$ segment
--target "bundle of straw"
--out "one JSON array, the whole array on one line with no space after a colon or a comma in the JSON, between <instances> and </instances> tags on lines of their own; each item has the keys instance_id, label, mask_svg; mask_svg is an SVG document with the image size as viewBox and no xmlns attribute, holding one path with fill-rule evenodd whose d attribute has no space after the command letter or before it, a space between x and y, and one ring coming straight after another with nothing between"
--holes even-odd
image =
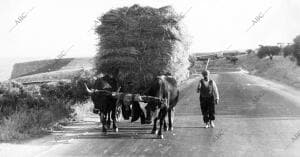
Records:
<instances>
[{"instance_id":1,"label":"bundle of straw","mask_svg":"<svg viewBox=\"0 0 300 157\"><path fill-rule=\"evenodd\" d=\"M98 19L101 24L96 27L96 32L99 36L99 50L96 56L96 64L97 72L100 73L110 74L119 79L119 83L126 87L128 82L131 82L131 86L127 89L135 93L141 91L149 86L153 78L160 74L169 73L173 74L178 80L182 79L181 73L187 73L189 65L187 50L181 29L180 22L183 16L176 14L172 7L168 6L160 8L144 7L137 5L132 5L134 6L114 9L107 12ZM180 71L180 76L175 74Z\"/></svg>"}]
</instances>

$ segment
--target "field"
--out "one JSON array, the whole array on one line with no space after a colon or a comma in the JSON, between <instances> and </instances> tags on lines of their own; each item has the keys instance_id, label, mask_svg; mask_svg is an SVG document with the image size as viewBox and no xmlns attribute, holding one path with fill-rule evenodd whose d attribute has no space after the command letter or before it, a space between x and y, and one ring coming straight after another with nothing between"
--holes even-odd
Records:
<instances>
[{"instance_id":1,"label":"field","mask_svg":"<svg viewBox=\"0 0 300 157\"><path fill-rule=\"evenodd\" d=\"M67 59L51 60L44 60L27 62L23 63L19 63L15 64L11 75L13 79L13 80L24 83L33 82L44 82L53 81L64 80L68 80L77 76L83 71L81 70L89 70L93 68L93 58L65 58Z\"/></svg>"}]
</instances>

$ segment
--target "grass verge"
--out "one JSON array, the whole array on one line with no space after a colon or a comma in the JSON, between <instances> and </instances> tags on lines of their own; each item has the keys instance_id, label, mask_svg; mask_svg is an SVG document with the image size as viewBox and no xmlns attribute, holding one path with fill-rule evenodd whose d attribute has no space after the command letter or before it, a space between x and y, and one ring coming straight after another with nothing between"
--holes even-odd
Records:
<instances>
[{"instance_id":1,"label":"grass verge","mask_svg":"<svg viewBox=\"0 0 300 157\"><path fill-rule=\"evenodd\" d=\"M0 141L5 141L3 142L21 140L29 138L43 135L49 132L52 128L56 122L69 116L72 111L69 106L65 104L62 100L58 100L49 102L49 108L43 108L37 109L38 108L24 109L19 110L8 116L3 118L0 123Z\"/></svg>"}]
</instances>

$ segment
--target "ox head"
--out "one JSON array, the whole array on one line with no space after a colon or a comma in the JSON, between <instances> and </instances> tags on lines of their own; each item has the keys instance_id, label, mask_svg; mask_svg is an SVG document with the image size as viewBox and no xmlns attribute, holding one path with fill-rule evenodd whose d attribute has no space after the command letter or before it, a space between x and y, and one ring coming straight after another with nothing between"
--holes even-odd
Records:
<instances>
[{"instance_id":1,"label":"ox head","mask_svg":"<svg viewBox=\"0 0 300 157\"><path fill-rule=\"evenodd\" d=\"M113 82L115 81L111 81L109 80L108 82L107 80L108 78L102 75L97 76L93 77L92 81L93 87L94 88L89 89L86 83L84 83L85 88L88 93L91 94L97 90L105 90L112 91L117 89L113 89L113 87L111 86L116 86L114 83L114 85L110 85L110 84L109 81L115 83Z\"/></svg>"},{"instance_id":2,"label":"ox head","mask_svg":"<svg viewBox=\"0 0 300 157\"><path fill-rule=\"evenodd\" d=\"M133 115L139 115L140 119L141 117L141 122L145 124L150 124L152 121L153 117L155 117L157 113L158 107L160 106L158 103L158 101L149 101L149 100L145 102L147 103L141 102L139 102L139 105L137 110L135 111L133 111ZM163 98L162 91L162 79L165 77L163 76L159 76L155 78L148 89L143 93L143 95L148 96L150 96L158 98ZM139 113L134 113L137 112Z\"/></svg>"}]
</instances>

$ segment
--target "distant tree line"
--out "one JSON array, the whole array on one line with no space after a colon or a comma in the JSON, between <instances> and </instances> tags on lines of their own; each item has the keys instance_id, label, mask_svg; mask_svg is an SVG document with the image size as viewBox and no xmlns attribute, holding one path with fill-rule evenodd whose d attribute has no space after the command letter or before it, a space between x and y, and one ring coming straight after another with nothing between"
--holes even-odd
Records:
<instances>
[{"instance_id":1,"label":"distant tree line","mask_svg":"<svg viewBox=\"0 0 300 157\"><path fill-rule=\"evenodd\" d=\"M298 65L300 66L300 35L299 35L292 41L294 41L293 43L286 46L282 48L284 58L285 57L291 56L291 60L293 61L296 60ZM263 58L268 56L272 61L274 55L280 55L281 49L281 47L277 46L266 46L260 45L260 47L258 50L257 55L259 58Z\"/></svg>"},{"instance_id":2,"label":"distant tree line","mask_svg":"<svg viewBox=\"0 0 300 157\"><path fill-rule=\"evenodd\" d=\"M293 57L291 58L295 58L297 62L297 66L298 64L300 67L300 35L298 35L293 41L295 42L291 44L284 47L283 49L283 53L284 57L291 56Z\"/></svg>"},{"instance_id":3,"label":"distant tree line","mask_svg":"<svg viewBox=\"0 0 300 157\"><path fill-rule=\"evenodd\" d=\"M274 57L272 56L279 55L281 49L279 48L281 47L275 46L266 46L260 45L260 48L258 50L257 55L259 58L263 58L267 56L270 58L271 61L273 58Z\"/></svg>"}]
</instances>

